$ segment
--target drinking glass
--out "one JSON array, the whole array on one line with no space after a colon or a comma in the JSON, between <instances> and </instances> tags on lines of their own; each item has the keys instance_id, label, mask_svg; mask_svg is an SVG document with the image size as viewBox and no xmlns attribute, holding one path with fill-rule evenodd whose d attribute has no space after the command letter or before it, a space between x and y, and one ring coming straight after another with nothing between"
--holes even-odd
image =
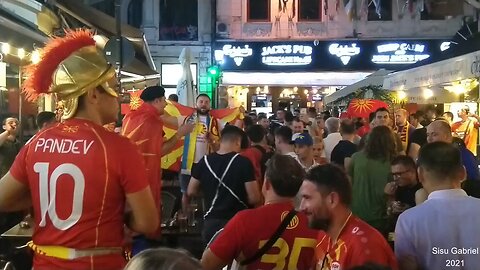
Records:
<instances>
[{"instance_id":1,"label":"drinking glass","mask_svg":"<svg viewBox=\"0 0 480 270\"><path fill-rule=\"evenodd\" d=\"M177 213L177 225L180 232L187 232L188 230L188 217L186 213L184 211L180 210Z\"/></svg>"},{"instance_id":2,"label":"drinking glass","mask_svg":"<svg viewBox=\"0 0 480 270\"><path fill-rule=\"evenodd\" d=\"M198 202L196 199L192 199L189 204L188 209L189 216L188 219L188 225L193 227L197 225L196 216L196 214L198 210Z\"/></svg>"}]
</instances>

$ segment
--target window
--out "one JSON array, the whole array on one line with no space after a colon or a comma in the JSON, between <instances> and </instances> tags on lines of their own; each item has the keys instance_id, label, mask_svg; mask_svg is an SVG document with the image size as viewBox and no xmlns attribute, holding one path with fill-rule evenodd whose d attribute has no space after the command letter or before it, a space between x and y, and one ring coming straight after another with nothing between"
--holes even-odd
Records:
<instances>
[{"instance_id":1,"label":"window","mask_svg":"<svg viewBox=\"0 0 480 270\"><path fill-rule=\"evenodd\" d=\"M128 24L134 27L139 28L140 28L142 23L143 17L143 0L131 0L129 4L128 5L128 15L127 20L128 18Z\"/></svg>"},{"instance_id":2,"label":"window","mask_svg":"<svg viewBox=\"0 0 480 270\"><path fill-rule=\"evenodd\" d=\"M441 1L424 3L423 10L420 14L421 14L421 20L444 20L450 17L462 15L464 14L463 9L463 1L448 0L444 0L446 1Z\"/></svg>"},{"instance_id":3,"label":"window","mask_svg":"<svg viewBox=\"0 0 480 270\"><path fill-rule=\"evenodd\" d=\"M247 0L247 11L248 21L270 21L270 1L272 0Z\"/></svg>"},{"instance_id":4,"label":"window","mask_svg":"<svg viewBox=\"0 0 480 270\"><path fill-rule=\"evenodd\" d=\"M424 10L420 12L421 18L421 20L444 20L445 18L445 16L444 15L440 15L433 13L428 9L424 8Z\"/></svg>"},{"instance_id":5,"label":"window","mask_svg":"<svg viewBox=\"0 0 480 270\"><path fill-rule=\"evenodd\" d=\"M298 0L299 6L299 21L320 21L321 19L322 12L321 11L321 0Z\"/></svg>"},{"instance_id":6,"label":"window","mask_svg":"<svg viewBox=\"0 0 480 270\"><path fill-rule=\"evenodd\" d=\"M160 40L165 40L188 41L198 40L198 0L162 0L160 3L160 24L159 28L160 34Z\"/></svg>"},{"instance_id":7,"label":"window","mask_svg":"<svg viewBox=\"0 0 480 270\"><path fill-rule=\"evenodd\" d=\"M172 94L177 94L177 89L175 88L164 88L165 90L165 95L163 95L167 98Z\"/></svg>"},{"instance_id":8,"label":"window","mask_svg":"<svg viewBox=\"0 0 480 270\"><path fill-rule=\"evenodd\" d=\"M162 64L161 67L161 84L164 86L176 86L182 75L182 68L181 64ZM193 83L195 86L197 83L197 64L190 64L190 69L192 73Z\"/></svg>"},{"instance_id":9,"label":"window","mask_svg":"<svg viewBox=\"0 0 480 270\"><path fill-rule=\"evenodd\" d=\"M101 1L96 1L95 3L91 4L91 6L104 13L112 17L115 17L115 0L103 0Z\"/></svg>"},{"instance_id":10,"label":"window","mask_svg":"<svg viewBox=\"0 0 480 270\"><path fill-rule=\"evenodd\" d=\"M2 62L0 60L0 121L8 117L14 117L18 118L19 110L19 102L18 77L19 67L17 64ZM22 113L23 119L24 135L28 135L29 132L35 129L34 124L29 119L31 115L36 115L38 112L38 106L37 102L28 102L23 94L22 97ZM0 127L0 133L3 131Z\"/></svg>"},{"instance_id":11,"label":"window","mask_svg":"<svg viewBox=\"0 0 480 270\"><path fill-rule=\"evenodd\" d=\"M391 21L392 19L392 0L385 0L381 1L378 1L380 6L378 10L377 8L374 2L375 1L367 1L369 2L368 11L368 21ZM377 9L379 12L379 14L377 13Z\"/></svg>"}]
</instances>

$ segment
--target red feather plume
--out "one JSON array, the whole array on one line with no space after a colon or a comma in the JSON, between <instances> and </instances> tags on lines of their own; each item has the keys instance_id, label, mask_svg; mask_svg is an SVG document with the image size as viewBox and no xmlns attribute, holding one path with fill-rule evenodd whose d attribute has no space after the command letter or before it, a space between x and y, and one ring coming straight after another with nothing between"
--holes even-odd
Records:
<instances>
[{"instance_id":1,"label":"red feather plume","mask_svg":"<svg viewBox=\"0 0 480 270\"><path fill-rule=\"evenodd\" d=\"M41 59L39 63L30 65L25 68L25 71L27 78L24 82L23 87L23 92L25 93L28 100L33 101L40 95L43 94L48 93L53 81L53 73L58 67L60 63L77 50L87 46L95 46L95 41L93 38L93 33L87 30L69 30L64 37L57 37L49 41L44 48L41 54Z\"/></svg>"}]
</instances>

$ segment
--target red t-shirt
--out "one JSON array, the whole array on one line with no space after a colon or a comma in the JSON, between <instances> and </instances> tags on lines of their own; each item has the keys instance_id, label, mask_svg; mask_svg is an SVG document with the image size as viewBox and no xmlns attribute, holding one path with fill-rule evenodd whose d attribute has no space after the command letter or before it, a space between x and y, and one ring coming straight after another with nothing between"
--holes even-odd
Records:
<instances>
[{"instance_id":1,"label":"red t-shirt","mask_svg":"<svg viewBox=\"0 0 480 270\"><path fill-rule=\"evenodd\" d=\"M389 266L393 270L399 269L394 255L389 245L379 232L369 225L355 216L351 216L345 225L338 238L336 244L332 247L331 239L325 232L321 232L318 236L318 244L316 248L316 252L317 270L344 269L349 269L353 267L362 265L369 262L375 263L384 266Z\"/></svg>"},{"instance_id":2,"label":"red t-shirt","mask_svg":"<svg viewBox=\"0 0 480 270\"><path fill-rule=\"evenodd\" d=\"M365 124L365 125L361 127L357 130L357 135L361 137L362 137L369 133L370 129L370 126L367 124Z\"/></svg>"},{"instance_id":3,"label":"red t-shirt","mask_svg":"<svg viewBox=\"0 0 480 270\"><path fill-rule=\"evenodd\" d=\"M160 214L161 196L161 163L163 142L164 140L163 123L156 108L147 103L143 103L136 111L133 111L126 115L123 121L122 134L128 138L139 147L140 152L142 153L147 171L147 176L158 211Z\"/></svg>"},{"instance_id":4,"label":"red t-shirt","mask_svg":"<svg viewBox=\"0 0 480 270\"><path fill-rule=\"evenodd\" d=\"M10 171L13 177L29 187L33 204L35 227L33 238L34 244L42 246L60 246L78 249L101 247L121 247L124 235L124 217L126 194L138 192L148 187L143 160L136 147L127 139L105 130L104 128L89 121L73 119L40 132L19 153ZM86 257L73 260L66 260L35 254L34 261L34 269L121 269L126 264L122 254L103 256Z\"/></svg>"},{"instance_id":5,"label":"red t-shirt","mask_svg":"<svg viewBox=\"0 0 480 270\"><path fill-rule=\"evenodd\" d=\"M246 259L254 255L268 240L276 230L283 219L293 207L291 202L265 205L259 208L244 210L238 213L228 223L209 248L214 254L226 262L230 262L237 258L242 254L242 260ZM258 260L248 265L246 269L310 269L313 263L314 253L314 249L317 243L316 238L317 232L308 228L308 222L306 216L302 213L297 213L281 236L276 242L271 249Z\"/></svg>"},{"instance_id":6,"label":"red t-shirt","mask_svg":"<svg viewBox=\"0 0 480 270\"><path fill-rule=\"evenodd\" d=\"M263 177L261 172L261 168L262 156L263 156L262 152L258 149L254 147L250 147L248 148L243 150L240 154L250 160L254 169L254 173L255 179L259 184L260 188L263 183Z\"/></svg>"}]
</instances>

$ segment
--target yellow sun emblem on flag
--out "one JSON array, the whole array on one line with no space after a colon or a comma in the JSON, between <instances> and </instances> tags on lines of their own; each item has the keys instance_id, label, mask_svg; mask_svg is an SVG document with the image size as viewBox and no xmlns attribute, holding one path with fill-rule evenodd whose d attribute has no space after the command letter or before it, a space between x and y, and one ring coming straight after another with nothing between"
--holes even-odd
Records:
<instances>
[{"instance_id":1,"label":"yellow sun emblem on flag","mask_svg":"<svg viewBox=\"0 0 480 270\"><path fill-rule=\"evenodd\" d=\"M130 120L128 120L125 124L125 128L122 129L121 134L123 136L133 141L133 143L137 145L138 146L140 146L150 140L150 138L140 139L136 140L132 140L133 136L140 130L143 125L143 122L131 131L132 132L126 133L126 131L130 123ZM154 156L157 154L153 153L142 152L142 155L145 156Z\"/></svg>"},{"instance_id":2,"label":"yellow sun emblem on flag","mask_svg":"<svg viewBox=\"0 0 480 270\"><path fill-rule=\"evenodd\" d=\"M137 91L139 92L132 93L130 97L130 103L129 105L131 110L136 110L141 106L143 102L140 98L140 91Z\"/></svg>"},{"instance_id":3,"label":"yellow sun emblem on flag","mask_svg":"<svg viewBox=\"0 0 480 270\"><path fill-rule=\"evenodd\" d=\"M203 135L207 134L208 130L207 126L203 123L200 123L196 125L196 133L201 134L199 135Z\"/></svg>"},{"instance_id":4,"label":"yellow sun emblem on flag","mask_svg":"<svg viewBox=\"0 0 480 270\"><path fill-rule=\"evenodd\" d=\"M374 102L370 100L364 99L357 99L352 101L351 105L354 110L359 113L368 112L369 112L372 110Z\"/></svg>"}]
</instances>

